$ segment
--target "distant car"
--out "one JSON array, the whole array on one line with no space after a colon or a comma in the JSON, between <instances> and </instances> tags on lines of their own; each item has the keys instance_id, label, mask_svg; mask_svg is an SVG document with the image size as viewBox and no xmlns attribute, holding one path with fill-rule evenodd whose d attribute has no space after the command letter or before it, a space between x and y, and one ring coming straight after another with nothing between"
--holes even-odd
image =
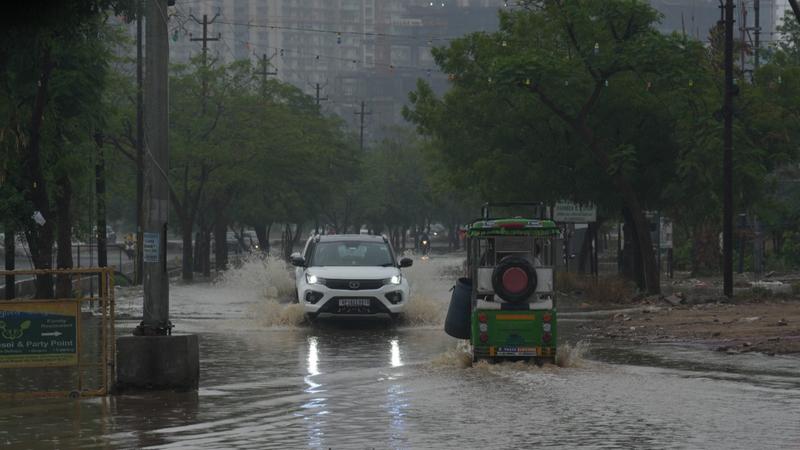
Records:
<instances>
[{"instance_id":1,"label":"distant car","mask_svg":"<svg viewBox=\"0 0 800 450\"><path fill-rule=\"evenodd\" d=\"M394 319L404 312L410 295L410 286L400 270L413 264L411 259L403 258L398 262L392 246L385 237L359 234L345 235L315 235L308 239L303 253L292 254L292 263L296 268L296 280L297 298L308 318L312 320L320 315L368 315L385 314Z\"/></svg>"},{"instance_id":2,"label":"distant car","mask_svg":"<svg viewBox=\"0 0 800 450\"><path fill-rule=\"evenodd\" d=\"M116 244L116 233L110 225L106 225L106 244ZM97 227L93 225L92 230L93 235L90 239L90 243L94 239L96 239ZM79 242L76 239L75 242Z\"/></svg>"}]
</instances>

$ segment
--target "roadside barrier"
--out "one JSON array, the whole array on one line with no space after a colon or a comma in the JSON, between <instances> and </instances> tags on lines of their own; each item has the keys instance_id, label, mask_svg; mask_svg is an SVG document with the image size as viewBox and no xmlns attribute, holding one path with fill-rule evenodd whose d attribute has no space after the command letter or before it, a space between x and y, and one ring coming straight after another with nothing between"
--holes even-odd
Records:
<instances>
[{"instance_id":1,"label":"roadside barrier","mask_svg":"<svg viewBox=\"0 0 800 450\"><path fill-rule=\"evenodd\" d=\"M115 350L114 305L114 267L98 268L0 271L0 281L7 275L22 276L51 276L55 285L63 288L69 283L69 294L52 299L18 298L11 300L0 300L0 398L51 397L67 396L72 397L106 395L112 382Z\"/></svg>"}]
</instances>

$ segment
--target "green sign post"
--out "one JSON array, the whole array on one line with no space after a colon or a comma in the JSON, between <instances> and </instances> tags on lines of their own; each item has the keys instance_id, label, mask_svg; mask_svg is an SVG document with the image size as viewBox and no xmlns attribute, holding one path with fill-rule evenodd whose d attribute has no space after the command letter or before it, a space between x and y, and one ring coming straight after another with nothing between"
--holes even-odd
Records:
<instances>
[{"instance_id":1,"label":"green sign post","mask_svg":"<svg viewBox=\"0 0 800 450\"><path fill-rule=\"evenodd\" d=\"M79 318L77 302L44 302L28 301L26 302L0 302L0 368L17 367L47 367L76 365L78 361L78 332Z\"/></svg>"}]
</instances>

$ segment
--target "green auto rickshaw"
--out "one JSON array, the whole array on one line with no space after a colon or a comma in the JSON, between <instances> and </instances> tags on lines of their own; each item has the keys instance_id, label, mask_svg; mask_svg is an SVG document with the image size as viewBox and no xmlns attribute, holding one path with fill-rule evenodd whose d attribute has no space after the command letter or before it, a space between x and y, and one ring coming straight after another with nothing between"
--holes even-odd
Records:
<instances>
[{"instance_id":1,"label":"green auto rickshaw","mask_svg":"<svg viewBox=\"0 0 800 450\"><path fill-rule=\"evenodd\" d=\"M560 233L554 221L547 217L545 204L538 203L495 203L483 205L481 217L471 222L466 229L467 258L464 277L459 279L454 289L445 324L445 331L453 337L470 340L473 361L530 360L541 366L545 362L555 362L557 347L557 312L554 288L555 278L555 242ZM502 208L526 211L501 215L496 212Z\"/></svg>"}]
</instances>

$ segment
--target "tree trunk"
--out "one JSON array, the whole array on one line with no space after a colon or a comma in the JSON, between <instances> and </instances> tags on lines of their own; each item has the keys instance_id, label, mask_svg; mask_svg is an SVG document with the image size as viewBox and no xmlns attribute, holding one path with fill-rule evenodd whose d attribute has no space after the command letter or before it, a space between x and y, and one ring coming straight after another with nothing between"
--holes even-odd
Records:
<instances>
[{"instance_id":1,"label":"tree trunk","mask_svg":"<svg viewBox=\"0 0 800 450\"><path fill-rule=\"evenodd\" d=\"M71 247L72 221L71 223L71 200L72 196L71 183L67 175L63 174L57 179L57 189L55 195L58 233L57 264L57 269L69 269L73 267ZM66 274L58 274L56 282L56 298L64 299L73 297L72 292L72 283L71 276Z\"/></svg>"},{"instance_id":2,"label":"tree trunk","mask_svg":"<svg viewBox=\"0 0 800 450\"><path fill-rule=\"evenodd\" d=\"M15 270L15 240L16 230L6 222L4 229L5 234L4 238L5 264L5 270L10 271ZM16 298L15 279L15 275L5 275L5 299L10 300Z\"/></svg>"},{"instance_id":3,"label":"tree trunk","mask_svg":"<svg viewBox=\"0 0 800 450\"><path fill-rule=\"evenodd\" d=\"M604 88L602 84L598 79L592 94L576 117L572 117L560 108L534 85L533 89L539 96L540 100L574 130L588 146L603 172L610 174L611 180L619 193L624 205L628 210L637 236L638 250L640 254L644 273L644 283L646 290L649 294L660 294L660 286L659 273L656 263L655 253L653 248L647 219L634 189L627 178L617 170L613 169L608 153L600 147L591 128L585 123L585 119Z\"/></svg>"},{"instance_id":4,"label":"tree trunk","mask_svg":"<svg viewBox=\"0 0 800 450\"><path fill-rule=\"evenodd\" d=\"M182 233L182 279L185 281L193 281L193 257L192 234L192 221L188 220L184 220L181 225Z\"/></svg>"},{"instance_id":5,"label":"tree trunk","mask_svg":"<svg viewBox=\"0 0 800 450\"><path fill-rule=\"evenodd\" d=\"M224 217L218 217L214 225L215 249L215 271L221 271L226 269L228 265L228 249L226 240L227 228L227 224Z\"/></svg>"},{"instance_id":6,"label":"tree trunk","mask_svg":"<svg viewBox=\"0 0 800 450\"><path fill-rule=\"evenodd\" d=\"M204 229L201 234L202 238L202 254L201 252L202 262L201 267L203 275L206 277L210 277L211 267L210 257L211 251L211 247L210 243L211 239L211 231L208 229Z\"/></svg>"},{"instance_id":7,"label":"tree trunk","mask_svg":"<svg viewBox=\"0 0 800 450\"><path fill-rule=\"evenodd\" d=\"M623 231L624 236L623 261L623 274L629 279L635 282L640 290L645 288L645 283L643 269L641 262L641 253L638 248L640 244L638 238L636 229L633 223L633 219L627 208L623 208L623 216L624 220Z\"/></svg>"},{"instance_id":8,"label":"tree trunk","mask_svg":"<svg viewBox=\"0 0 800 450\"><path fill-rule=\"evenodd\" d=\"M585 230L578 259L578 273L585 275L587 264L591 267L592 261L592 240L593 232L596 227L595 223L590 223Z\"/></svg>"},{"instance_id":9,"label":"tree trunk","mask_svg":"<svg viewBox=\"0 0 800 450\"><path fill-rule=\"evenodd\" d=\"M203 271L202 263L203 259L202 255L203 249L203 239L202 234L199 230L194 232L194 242L192 267L192 271L199 273Z\"/></svg>"},{"instance_id":10,"label":"tree trunk","mask_svg":"<svg viewBox=\"0 0 800 450\"><path fill-rule=\"evenodd\" d=\"M98 139L98 160L95 167L96 207L97 214L96 227L97 257L98 267L107 267L108 252L107 249L107 235L105 187L105 163L102 145L102 140Z\"/></svg>"},{"instance_id":11,"label":"tree trunk","mask_svg":"<svg viewBox=\"0 0 800 450\"><path fill-rule=\"evenodd\" d=\"M42 225L35 223L31 224L26 234L35 269L52 269L53 233L53 218L50 214L50 207L46 181L43 171L40 151L41 143L41 130L44 112L47 101L49 81L53 66L49 47L45 47L42 57L42 67L32 112L28 152L26 160L26 167L30 189L26 193L27 200L31 202L35 211L41 214L45 221ZM53 286L51 274L36 275L35 286L35 298L44 299L53 298Z\"/></svg>"},{"instance_id":12,"label":"tree trunk","mask_svg":"<svg viewBox=\"0 0 800 450\"><path fill-rule=\"evenodd\" d=\"M261 223L254 225L254 229L258 240L259 247L264 254L268 254L269 250L269 240L267 224Z\"/></svg>"},{"instance_id":13,"label":"tree trunk","mask_svg":"<svg viewBox=\"0 0 800 450\"><path fill-rule=\"evenodd\" d=\"M295 228L295 230L290 243L290 252L289 254L290 256L294 249L299 244L300 240L303 230L303 225L302 223L298 223Z\"/></svg>"},{"instance_id":14,"label":"tree trunk","mask_svg":"<svg viewBox=\"0 0 800 450\"><path fill-rule=\"evenodd\" d=\"M720 267L721 258L718 235L718 229L715 223L704 222L693 227L692 234L692 255L691 268L693 276L705 275L716 272Z\"/></svg>"},{"instance_id":15,"label":"tree trunk","mask_svg":"<svg viewBox=\"0 0 800 450\"><path fill-rule=\"evenodd\" d=\"M293 238L291 229L291 225L287 223L284 226L283 250L282 248L283 254L283 258L288 261L290 258L292 251L292 246Z\"/></svg>"},{"instance_id":16,"label":"tree trunk","mask_svg":"<svg viewBox=\"0 0 800 450\"><path fill-rule=\"evenodd\" d=\"M649 224L644 211L639 202L636 192L625 177L617 171L611 177L613 183L617 189L629 214L636 233L636 239L641 259L641 263L644 276L644 287L648 294L660 294L659 272L656 264L656 260L650 233ZM599 147L592 132L585 124L582 123L577 127L588 144L592 152L599 162L601 167L606 173L610 173L611 165L608 154Z\"/></svg>"}]
</instances>

